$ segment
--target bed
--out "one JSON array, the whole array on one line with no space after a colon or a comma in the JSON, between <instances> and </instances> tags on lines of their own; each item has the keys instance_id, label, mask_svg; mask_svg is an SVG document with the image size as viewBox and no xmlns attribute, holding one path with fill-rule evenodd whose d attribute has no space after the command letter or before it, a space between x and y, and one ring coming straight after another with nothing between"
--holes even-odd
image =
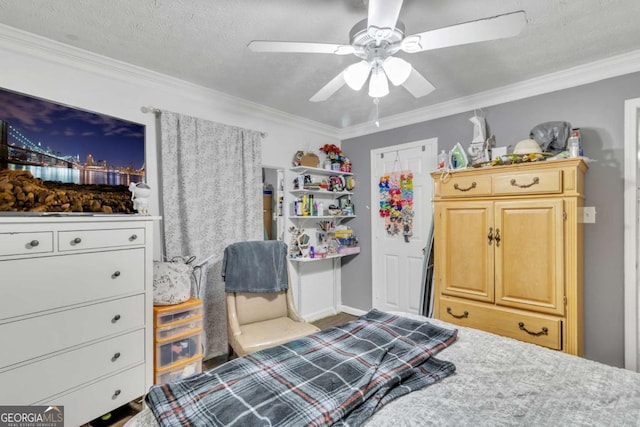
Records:
<instances>
[{"instance_id":1,"label":"bed","mask_svg":"<svg viewBox=\"0 0 640 427\"><path fill-rule=\"evenodd\" d=\"M390 401L362 423L367 426L398 426L402 425L439 426L447 425L466 426L640 426L640 374L477 330L456 326L434 319L403 313L387 313L396 317L430 323L445 330L458 331L451 343L432 347L433 357L447 366L451 363L455 368L432 383ZM158 424L152 411L147 407L127 423L126 427L154 426ZM356 420L350 425L358 425L362 420Z\"/></svg>"}]
</instances>

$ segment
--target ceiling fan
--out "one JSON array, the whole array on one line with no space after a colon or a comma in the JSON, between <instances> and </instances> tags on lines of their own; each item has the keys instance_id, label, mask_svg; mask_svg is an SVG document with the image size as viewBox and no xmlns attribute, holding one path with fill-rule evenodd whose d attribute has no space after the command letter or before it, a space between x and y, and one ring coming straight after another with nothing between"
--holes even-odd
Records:
<instances>
[{"instance_id":1,"label":"ceiling fan","mask_svg":"<svg viewBox=\"0 0 640 427\"><path fill-rule=\"evenodd\" d=\"M347 67L309 99L313 102L325 101L345 84L355 90L360 90L369 78L369 95L375 99L385 96L389 93L388 80L395 86L401 85L417 98L424 96L432 92L436 88L406 61L393 55L400 51L413 53L459 45L516 36L527 25L524 10L405 36L403 23L398 20L403 0L369 0L368 18L357 23L350 31L350 44L339 44L304 42L274 41L251 41L247 46L254 52L317 53L341 55L353 54L362 60Z\"/></svg>"}]
</instances>

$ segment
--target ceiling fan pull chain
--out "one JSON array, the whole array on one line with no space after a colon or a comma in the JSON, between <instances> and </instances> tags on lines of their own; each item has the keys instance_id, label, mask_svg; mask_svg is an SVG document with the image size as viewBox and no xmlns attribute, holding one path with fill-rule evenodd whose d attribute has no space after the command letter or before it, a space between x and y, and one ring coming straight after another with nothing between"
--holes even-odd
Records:
<instances>
[{"instance_id":1,"label":"ceiling fan pull chain","mask_svg":"<svg viewBox=\"0 0 640 427\"><path fill-rule=\"evenodd\" d=\"M374 103L376 107L375 122L376 127L379 127L379 103L380 101L378 97L374 98L373 103Z\"/></svg>"}]
</instances>

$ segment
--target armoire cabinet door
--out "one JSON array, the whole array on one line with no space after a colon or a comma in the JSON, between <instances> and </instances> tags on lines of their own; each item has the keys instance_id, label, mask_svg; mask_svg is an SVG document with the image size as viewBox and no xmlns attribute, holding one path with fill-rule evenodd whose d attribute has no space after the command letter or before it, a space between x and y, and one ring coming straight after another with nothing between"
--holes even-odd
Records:
<instances>
[{"instance_id":1,"label":"armoire cabinet door","mask_svg":"<svg viewBox=\"0 0 640 427\"><path fill-rule=\"evenodd\" d=\"M435 212L438 217L435 237L436 247L439 288L442 294L461 297L479 301L494 302L494 249L491 237L494 229L493 220L493 202L447 202L438 204Z\"/></svg>"},{"instance_id":2,"label":"armoire cabinet door","mask_svg":"<svg viewBox=\"0 0 640 427\"><path fill-rule=\"evenodd\" d=\"M495 234L500 236L495 238L495 290L496 304L540 312L560 315L564 314L564 290L563 199L539 199L530 201L520 200L495 202Z\"/></svg>"}]
</instances>

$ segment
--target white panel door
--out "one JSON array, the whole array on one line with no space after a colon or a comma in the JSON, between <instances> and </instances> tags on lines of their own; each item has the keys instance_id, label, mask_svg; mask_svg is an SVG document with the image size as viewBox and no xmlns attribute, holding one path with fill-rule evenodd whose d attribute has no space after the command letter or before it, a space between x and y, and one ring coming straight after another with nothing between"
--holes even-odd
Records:
<instances>
[{"instance_id":1,"label":"white panel door","mask_svg":"<svg viewBox=\"0 0 640 427\"><path fill-rule=\"evenodd\" d=\"M371 151L372 191L371 208L372 222L372 282L373 307L385 311L399 311L413 313L418 313L420 305L420 293L422 285L423 250L427 244L432 218L432 200L433 186L429 173L436 169L437 155L437 138L377 149ZM380 177L384 174L409 169L413 174L413 205L414 211L412 235L407 239L400 233L396 235L389 235L385 229L384 220L379 213L380 194L378 185Z\"/></svg>"}]
</instances>

